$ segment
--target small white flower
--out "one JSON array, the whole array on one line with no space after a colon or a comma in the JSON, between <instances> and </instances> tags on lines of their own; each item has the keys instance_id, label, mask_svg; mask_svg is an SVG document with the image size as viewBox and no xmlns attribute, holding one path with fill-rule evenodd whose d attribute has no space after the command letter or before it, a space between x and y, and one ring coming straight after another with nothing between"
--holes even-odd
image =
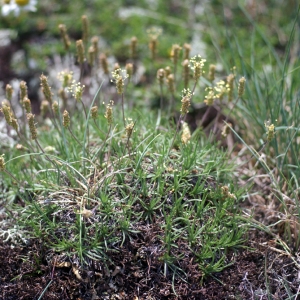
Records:
<instances>
[{"instance_id":1,"label":"small white flower","mask_svg":"<svg viewBox=\"0 0 300 300\"><path fill-rule=\"evenodd\" d=\"M6 16L13 12L15 16L19 16L20 12L23 11L30 11L35 12L36 10L37 0L13 0L7 1L9 0L4 0L4 3L1 10L3 16Z\"/></svg>"}]
</instances>

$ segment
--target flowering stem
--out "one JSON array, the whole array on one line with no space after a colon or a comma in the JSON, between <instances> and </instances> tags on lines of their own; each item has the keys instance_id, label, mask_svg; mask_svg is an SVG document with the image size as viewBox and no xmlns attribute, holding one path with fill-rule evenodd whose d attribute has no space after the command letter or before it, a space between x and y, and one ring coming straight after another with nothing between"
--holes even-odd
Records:
<instances>
[{"instance_id":1,"label":"flowering stem","mask_svg":"<svg viewBox=\"0 0 300 300\"><path fill-rule=\"evenodd\" d=\"M11 174L8 170L4 169L3 171L8 175L21 186L21 184L16 178L16 177Z\"/></svg>"},{"instance_id":2,"label":"flowering stem","mask_svg":"<svg viewBox=\"0 0 300 300\"><path fill-rule=\"evenodd\" d=\"M203 116L202 117L200 124L200 126L203 126L204 122L206 121L207 117L211 111L211 107L213 106L208 106Z\"/></svg>"},{"instance_id":3,"label":"flowering stem","mask_svg":"<svg viewBox=\"0 0 300 300\"><path fill-rule=\"evenodd\" d=\"M43 149L39 143L37 139L35 139L35 141L38 147L42 152L45 156L48 161L55 166L55 169L56 167L58 171L59 169L59 168L56 162L55 162L45 153Z\"/></svg>"},{"instance_id":4,"label":"flowering stem","mask_svg":"<svg viewBox=\"0 0 300 300\"><path fill-rule=\"evenodd\" d=\"M226 117L225 122L227 122L231 114L239 99L239 97L237 97L234 103L233 104L233 105L230 110L227 116Z\"/></svg>"},{"instance_id":5,"label":"flowering stem","mask_svg":"<svg viewBox=\"0 0 300 300\"><path fill-rule=\"evenodd\" d=\"M86 128L87 132L87 152L89 156L89 130L88 121L88 117L86 109L84 104L81 98L80 97L80 101L83 107L84 112L87 124L87 130Z\"/></svg>"},{"instance_id":6,"label":"flowering stem","mask_svg":"<svg viewBox=\"0 0 300 300\"><path fill-rule=\"evenodd\" d=\"M110 124L109 127L108 131L106 135L102 145L101 146L95 153L93 157L93 159L94 159L96 155L100 152L101 152L107 141L111 131L112 124ZM108 153L108 157L107 160L109 159L110 153Z\"/></svg>"},{"instance_id":7,"label":"flowering stem","mask_svg":"<svg viewBox=\"0 0 300 300\"><path fill-rule=\"evenodd\" d=\"M125 119L124 108L124 93L121 94L122 108L122 113L123 119L124 127L126 127Z\"/></svg>"},{"instance_id":8,"label":"flowering stem","mask_svg":"<svg viewBox=\"0 0 300 300\"><path fill-rule=\"evenodd\" d=\"M167 157L172 148L174 144L176 138L179 131L180 125L186 114L185 115L181 114L177 123L175 135L174 136L172 142L168 151Z\"/></svg>"},{"instance_id":9,"label":"flowering stem","mask_svg":"<svg viewBox=\"0 0 300 300\"><path fill-rule=\"evenodd\" d=\"M82 147L83 147L83 146L73 133L71 129L70 128L69 126L68 129L70 133L77 143Z\"/></svg>"},{"instance_id":10,"label":"flowering stem","mask_svg":"<svg viewBox=\"0 0 300 300\"><path fill-rule=\"evenodd\" d=\"M163 85L164 84L160 83L160 108L161 112L163 108Z\"/></svg>"}]
</instances>

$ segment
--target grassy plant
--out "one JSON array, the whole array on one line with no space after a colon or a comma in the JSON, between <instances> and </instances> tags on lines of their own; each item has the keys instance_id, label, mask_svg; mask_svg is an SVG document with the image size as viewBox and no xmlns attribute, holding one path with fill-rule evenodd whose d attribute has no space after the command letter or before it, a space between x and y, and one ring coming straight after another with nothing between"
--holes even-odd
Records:
<instances>
[{"instance_id":1,"label":"grassy plant","mask_svg":"<svg viewBox=\"0 0 300 300\"><path fill-rule=\"evenodd\" d=\"M125 70L118 68L111 73L120 99L116 104L108 100L115 97L106 83L99 88L99 81L107 81L107 70L103 72L103 78L98 78L94 81L98 89L96 96L88 92L93 86L85 87L81 81L86 80L83 70L86 63L83 49L88 45L86 40L76 43L79 68L71 67L79 74L80 82L73 81L73 74L69 72L59 73L60 83L50 86L48 77L41 75L41 86L47 103L41 111L50 123L35 115L22 103L27 112L28 121L21 126L31 139L23 140L23 154L6 153L1 158L1 170L8 175L4 180L9 188L15 191L17 197L23 199L24 207L13 206L18 213L18 225L29 232L26 236L41 240L45 246L67 255L68 259L82 268L95 259L105 266L113 264L112 253L119 253L131 247L138 253L142 247L135 246L141 241L147 249L155 249L152 259L160 266L165 276L183 275L188 271L180 264L185 257L193 257L203 278L224 268L232 262L226 261L226 252L242 245L247 226L239 216L237 205L239 191L235 189L230 174L234 167L229 164L227 155L208 141L200 129L193 135L184 121L193 96L199 93L204 99L204 92L196 88L203 71L204 61L199 55L191 60L194 74L193 91L184 89L180 116L177 125L168 120L178 108L176 104L178 89L187 85L189 80L179 78L179 46L173 46L174 75L160 72L159 81L162 100L163 79L167 79L171 101L164 108L161 101L158 126L156 112L150 112L142 105L135 105L135 109L126 109L124 85L128 75ZM1 108L9 126L14 118L11 105L5 104ZM157 58L157 39L152 36L150 48L153 60ZM64 26L60 26L66 50L71 55ZM90 76L97 76L99 66L90 59L90 67L95 69ZM149 240L145 239L148 228L158 228ZM177 136L183 126L181 139ZM47 116L46 107L51 108ZM18 183L18 188L14 188L14 182Z\"/></svg>"},{"instance_id":2,"label":"grassy plant","mask_svg":"<svg viewBox=\"0 0 300 300\"><path fill-rule=\"evenodd\" d=\"M38 239L50 250L67 254L67 259L82 269L97 260L106 269L114 264L114 255L121 255L124 249L130 250L136 262L159 266L158 270L174 281L174 276L184 277L187 272L187 261L195 262L201 275L200 282L206 277L222 270L234 262L227 259L228 252L243 245L249 221L241 216L238 201L243 192L236 187L233 177L235 166L229 162L229 156L214 143L219 133L226 137L231 129L249 151L248 161L255 158L262 171L269 176L272 197L279 203L277 207L280 218L273 224L264 225L254 221L252 225L275 236L274 228L283 227L283 235L276 241L291 258L300 245L299 222L299 128L299 100L297 80L300 68L293 49L296 40L298 11L294 22L289 29L290 33L284 56L279 56L272 42L242 5L236 8L253 31L246 43L241 43L241 30L226 31L226 26L219 26L224 21L210 11L210 28L221 28L211 34L218 59L222 61L226 71L218 72L216 65L206 66L206 60L199 55L190 58L191 45L170 43L168 58L164 39L158 37L163 32L158 28L148 30L148 35L137 32L139 38L131 37L127 55L122 41L117 45L111 42L123 68L117 63L113 66L107 58L109 51L99 49L99 37L89 38L90 27L86 15L82 19L83 38L75 43L67 33L67 27L62 24L58 26L63 43L59 52L64 55L70 69L59 74L59 81L50 76L41 75L40 80L44 99L40 117L32 114L26 83L20 83L20 106L23 112L23 118L16 119L11 86L6 86L7 101L3 101L1 110L7 123L17 134L19 145L14 149L4 149L0 159L0 168L4 189L2 197L8 199L7 208L12 219L16 214L18 230L0 232L5 238ZM192 113L199 107L207 107L195 133L191 131L186 120L189 109ZM201 127L213 108L217 108L217 116L208 129L211 133L208 139ZM146 67L146 84L138 81L136 71L141 64ZM146 99L153 99L157 96L160 102L159 111L149 109L151 103ZM261 42L268 50L268 55L256 51ZM291 300L293 295L283 278L281 279ZM223 115L225 120L222 134L218 122ZM240 129L227 122L233 117ZM70 64L76 55L79 66ZM12 203L20 198L22 206ZM116 86L112 89L108 83L112 80ZM207 61L214 57L210 52Z\"/></svg>"}]
</instances>

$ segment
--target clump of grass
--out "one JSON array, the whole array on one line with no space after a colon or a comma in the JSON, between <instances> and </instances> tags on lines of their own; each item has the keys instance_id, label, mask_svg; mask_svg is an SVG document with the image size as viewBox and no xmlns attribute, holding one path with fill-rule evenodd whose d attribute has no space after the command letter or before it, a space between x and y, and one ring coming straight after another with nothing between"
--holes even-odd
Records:
<instances>
[{"instance_id":1,"label":"clump of grass","mask_svg":"<svg viewBox=\"0 0 300 300\"><path fill-rule=\"evenodd\" d=\"M23 104L27 114L27 122L23 124L24 131L31 134L31 140L26 140L25 146L38 151L26 152L10 158L8 152L4 168L4 156L0 162L0 169L10 176L4 180L13 179L21 185L26 181L26 192L21 194L16 188L16 196L22 196L26 206L14 208L19 212L18 222L48 247L80 260L80 266L88 265L91 260L96 260L104 266L114 264L109 254L133 247L136 256L143 248L154 249L152 262L166 277L174 273L183 275L188 271L180 262L189 258L196 262L201 278L220 271L231 263L226 260L227 250L242 246L247 224L240 218L237 203L241 192L235 187L230 175L234 168L228 161L227 155L207 140L200 127L193 135L185 119L195 93L207 101L209 96L204 97L204 88L199 82L204 73L204 60L199 55L190 60L194 80L192 90L184 88L181 100L181 107L177 125L169 122L172 111L177 111L177 89L188 85L189 65L183 64L184 75L182 81L178 76L179 45L173 48L173 70L161 67L158 74L161 96L166 79L172 100L165 108L161 99L160 125L165 131L160 130L155 121L156 112L142 108L126 110L124 93L128 76L134 76L133 68L122 69L117 65L111 75L116 86L117 94L121 96L121 103L107 102L108 97L112 96L108 85L99 87L96 95L89 94L83 83L83 66L85 62L82 41L77 43L77 53L79 65L80 81L74 84L69 71L59 75L61 84L51 87L46 76L41 75L42 90L48 104L44 103L43 114L47 115L46 107L50 110L48 117L52 122L45 124L43 119L37 118L31 113L24 92ZM214 78L211 67L207 84L213 92L213 101L220 98L220 85L213 86ZM157 34L151 37L149 46L153 60L157 58ZM109 66L105 56L100 54L100 65L103 70L103 82L107 79ZM1 107L8 124L13 127L13 114L6 104ZM60 26L66 50L70 56L65 27ZM186 44L184 61L188 59L190 48ZM134 39L131 56L136 59ZM90 62L92 68L98 68L97 64L92 64L93 58ZM145 256L140 256L139 260L147 260ZM149 237L149 227L154 230ZM177 137L182 128L182 136ZM81 103L79 110L76 101ZM103 104L100 98L106 99ZM95 37L91 42L95 45ZM91 72L94 76L99 72ZM138 241L143 245L137 246Z\"/></svg>"}]
</instances>

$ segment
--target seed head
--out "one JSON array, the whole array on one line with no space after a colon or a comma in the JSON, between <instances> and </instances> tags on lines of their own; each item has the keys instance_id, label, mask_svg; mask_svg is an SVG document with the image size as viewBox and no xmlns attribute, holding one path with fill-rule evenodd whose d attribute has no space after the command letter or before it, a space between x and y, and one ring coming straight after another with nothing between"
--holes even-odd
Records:
<instances>
[{"instance_id":1,"label":"seed head","mask_svg":"<svg viewBox=\"0 0 300 300\"><path fill-rule=\"evenodd\" d=\"M191 134L188 124L185 122L183 122L182 125L182 131L181 140L183 144L187 144L190 140L191 138Z\"/></svg>"},{"instance_id":2,"label":"seed head","mask_svg":"<svg viewBox=\"0 0 300 300\"><path fill-rule=\"evenodd\" d=\"M83 41L86 45L88 38L89 34L88 33L89 31L89 27L88 20L86 15L84 15L81 17L82 23L82 29L83 33L82 38Z\"/></svg>"},{"instance_id":3,"label":"seed head","mask_svg":"<svg viewBox=\"0 0 300 300\"><path fill-rule=\"evenodd\" d=\"M31 102L29 98L25 97L23 100L23 105L25 109L26 113L31 113Z\"/></svg>"},{"instance_id":4,"label":"seed head","mask_svg":"<svg viewBox=\"0 0 300 300\"><path fill-rule=\"evenodd\" d=\"M111 125L113 120L113 107L114 103L112 99L109 104L106 107L106 111L104 116L107 120L108 125Z\"/></svg>"},{"instance_id":5,"label":"seed head","mask_svg":"<svg viewBox=\"0 0 300 300\"><path fill-rule=\"evenodd\" d=\"M161 35L162 31L162 29L155 27L153 27L149 29L148 28L147 32L150 39L149 44L149 48L151 52L151 58L154 59L155 59L156 56L157 46L158 41L157 40L160 35Z\"/></svg>"},{"instance_id":6,"label":"seed head","mask_svg":"<svg viewBox=\"0 0 300 300\"><path fill-rule=\"evenodd\" d=\"M125 128L127 137L128 137L129 139L132 134L134 126L134 121L133 123L132 119L129 118L128 120L129 122L126 126Z\"/></svg>"},{"instance_id":7,"label":"seed head","mask_svg":"<svg viewBox=\"0 0 300 300\"><path fill-rule=\"evenodd\" d=\"M236 196L230 192L228 186L222 186L221 188L221 192L223 196L223 198L227 198L236 199Z\"/></svg>"},{"instance_id":8,"label":"seed head","mask_svg":"<svg viewBox=\"0 0 300 300\"><path fill-rule=\"evenodd\" d=\"M2 106L1 110L8 125L11 125L12 121L12 115L10 106L8 105L4 102L2 102Z\"/></svg>"},{"instance_id":9,"label":"seed head","mask_svg":"<svg viewBox=\"0 0 300 300\"><path fill-rule=\"evenodd\" d=\"M85 59L85 52L83 42L82 40L77 40L76 43L77 56L77 60L81 66L84 63Z\"/></svg>"},{"instance_id":10,"label":"seed head","mask_svg":"<svg viewBox=\"0 0 300 300\"><path fill-rule=\"evenodd\" d=\"M17 150L22 151L26 151L29 149L23 146L25 145L20 144L17 144L16 147Z\"/></svg>"},{"instance_id":11,"label":"seed head","mask_svg":"<svg viewBox=\"0 0 300 300\"><path fill-rule=\"evenodd\" d=\"M165 71L165 70L161 68L161 70L160 68L157 72L157 78L160 85L162 85L164 83Z\"/></svg>"},{"instance_id":12,"label":"seed head","mask_svg":"<svg viewBox=\"0 0 300 300\"><path fill-rule=\"evenodd\" d=\"M60 32L64 45L66 51L68 51L69 48L71 44L69 37L67 33L67 30L65 25L64 24L60 24L59 27Z\"/></svg>"},{"instance_id":13,"label":"seed head","mask_svg":"<svg viewBox=\"0 0 300 300\"><path fill-rule=\"evenodd\" d=\"M11 125L17 133L18 130L18 124L17 119L12 117L11 121Z\"/></svg>"},{"instance_id":14,"label":"seed head","mask_svg":"<svg viewBox=\"0 0 300 300\"><path fill-rule=\"evenodd\" d=\"M167 82L168 88L172 95L173 93L174 95L175 89L175 83L174 76L175 75L172 74L168 75L167 80Z\"/></svg>"},{"instance_id":15,"label":"seed head","mask_svg":"<svg viewBox=\"0 0 300 300\"><path fill-rule=\"evenodd\" d=\"M22 103L24 98L28 96L28 92L27 85L25 81L21 81L20 84L20 101L22 105Z\"/></svg>"},{"instance_id":16,"label":"seed head","mask_svg":"<svg viewBox=\"0 0 300 300\"><path fill-rule=\"evenodd\" d=\"M216 66L214 64L210 64L209 68L208 79L210 82L213 82L215 78L215 72Z\"/></svg>"},{"instance_id":17,"label":"seed head","mask_svg":"<svg viewBox=\"0 0 300 300\"><path fill-rule=\"evenodd\" d=\"M69 72L65 71L61 71L63 72L59 72L57 78L58 76L58 78L62 83L62 87L65 88L70 87L70 86L73 82L73 72L71 71Z\"/></svg>"},{"instance_id":18,"label":"seed head","mask_svg":"<svg viewBox=\"0 0 300 300\"><path fill-rule=\"evenodd\" d=\"M99 51L99 38L97 36L93 36L95 37L92 37L91 42L94 49L95 55L95 61L97 57L98 59Z\"/></svg>"},{"instance_id":19,"label":"seed head","mask_svg":"<svg viewBox=\"0 0 300 300\"><path fill-rule=\"evenodd\" d=\"M171 60L175 63L173 64L177 64L179 57L179 53L182 48L177 44L174 44L172 47L171 54L170 53Z\"/></svg>"},{"instance_id":20,"label":"seed head","mask_svg":"<svg viewBox=\"0 0 300 300\"><path fill-rule=\"evenodd\" d=\"M11 85L7 84L6 87L6 96L9 102L10 101L12 100L13 89Z\"/></svg>"},{"instance_id":21,"label":"seed head","mask_svg":"<svg viewBox=\"0 0 300 300\"><path fill-rule=\"evenodd\" d=\"M167 78L171 73L171 69L168 65L166 68L165 66L165 78Z\"/></svg>"},{"instance_id":22,"label":"seed head","mask_svg":"<svg viewBox=\"0 0 300 300\"><path fill-rule=\"evenodd\" d=\"M132 76L133 74L133 64L131 63L127 63L125 67L126 71L126 72L128 75L129 80Z\"/></svg>"},{"instance_id":23,"label":"seed head","mask_svg":"<svg viewBox=\"0 0 300 300\"><path fill-rule=\"evenodd\" d=\"M229 90L228 93L228 100L230 103L233 99L233 88L235 75L233 74L229 74L227 77L227 82Z\"/></svg>"},{"instance_id":24,"label":"seed head","mask_svg":"<svg viewBox=\"0 0 300 300\"><path fill-rule=\"evenodd\" d=\"M246 80L245 77L241 77L239 80L238 91L238 96L241 97L244 93L245 88L245 84Z\"/></svg>"},{"instance_id":25,"label":"seed head","mask_svg":"<svg viewBox=\"0 0 300 300\"><path fill-rule=\"evenodd\" d=\"M0 157L0 170L1 172L5 170L5 164L4 155L3 153Z\"/></svg>"},{"instance_id":26,"label":"seed head","mask_svg":"<svg viewBox=\"0 0 300 300\"><path fill-rule=\"evenodd\" d=\"M69 114L67 110L64 110L63 115L63 126L66 128L68 128L70 124L70 118Z\"/></svg>"},{"instance_id":27,"label":"seed head","mask_svg":"<svg viewBox=\"0 0 300 300\"><path fill-rule=\"evenodd\" d=\"M91 115L94 120L96 120L98 116L98 106L93 106L91 109Z\"/></svg>"},{"instance_id":28,"label":"seed head","mask_svg":"<svg viewBox=\"0 0 300 300\"><path fill-rule=\"evenodd\" d=\"M59 105L57 101L54 101L52 105L52 108L54 115L58 115L59 113Z\"/></svg>"},{"instance_id":29,"label":"seed head","mask_svg":"<svg viewBox=\"0 0 300 300\"><path fill-rule=\"evenodd\" d=\"M123 88L125 80L130 76L126 73L126 70L121 70L123 69L119 68L112 72L112 82L114 82L116 86L117 92L118 94L122 94L123 92Z\"/></svg>"},{"instance_id":30,"label":"seed head","mask_svg":"<svg viewBox=\"0 0 300 300\"><path fill-rule=\"evenodd\" d=\"M190 59L190 67L193 71L194 74L193 75L195 81L198 81L199 79L202 75L204 73L203 68L206 61L206 59L201 58L201 56L200 55L196 55Z\"/></svg>"},{"instance_id":31,"label":"seed head","mask_svg":"<svg viewBox=\"0 0 300 300\"><path fill-rule=\"evenodd\" d=\"M231 123L227 123L223 128L221 134L223 137L227 137L230 132L232 125Z\"/></svg>"},{"instance_id":32,"label":"seed head","mask_svg":"<svg viewBox=\"0 0 300 300\"><path fill-rule=\"evenodd\" d=\"M275 128L274 124L269 125L269 122L267 122L266 121L265 126L267 129L267 133L266 131L267 137L268 142L269 142L274 138L275 132Z\"/></svg>"},{"instance_id":33,"label":"seed head","mask_svg":"<svg viewBox=\"0 0 300 300\"><path fill-rule=\"evenodd\" d=\"M225 94L229 92L230 91L229 86L228 84L225 84L225 81L221 80L218 83L217 81L215 88L214 86L215 93L216 91L215 98L219 98L220 101L222 101Z\"/></svg>"},{"instance_id":34,"label":"seed head","mask_svg":"<svg viewBox=\"0 0 300 300\"><path fill-rule=\"evenodd\" d=\"M52 103L52 96L51 87L49 86L47 77L42 74L40 77L41 84L43 93L47 101L48 99L49 103Z\"/></svg>"},{"instance_id":35,"label":"seed head","mask_svg":"<svg viewBox=\"0 0 300 300\"><path fill-rule=\"evenodd\" d=\"M188 109L191 103L191 99L192 95L191 91L188 89L184 89L182 92L182 98L181 102L182 102L181 108L180 110L182 115L184 115L188 113Z\"/></svg>"},{"instance_id":36,"label":"seed head","mask_svg":"<svg viewBox=\"0 0 300 300\"><path fill-rule=\"evenodd\" d=\"M186 43L183 45L184 51L184 60L189 59L189 57L191 49L191 45Z\"/></svg>"},{"instance_id":37,"label":"seed head","mask_svg":"<svg viewBox=\"0 0 300 300\"><path fill-rule=\"evenodd\" d=\"M130 55L132 59L133 59L137 58L137 45L138 41L136 37L132 37L131 39L130 48Z\"/></svg>"},{"instance_id":38,"label":"seed head","mask_svg":"<svg viewBox=\"0 0 300 300\"><path fill-rule=\"evenodd\" d=\"M27 118L28 122L31 135L31 139L34 140L38 139L37 138L37 132L34 120L34 115L32 113L28 113L30 114L27 114Z\"/></svg>"},{"instance_id":39,"label":"seed head","mask_svg":"<svg viewBox=\"0 0 300 300\"><path fill-rule=\"evenodd\" d=\"M204 104L205 102L207 106L209 106L213 105L213 104L215 97L214 91L212 87L208 87L204 90L208 91L208 93L205 97Z\"/></svg>"},{"instance_id":40,"label":"seed head","mask_svg":"<svg viewBox=\"0 0 300 300\"><path fill-rule=\"evenodd\" d=\"M90 66L93 66L95 59L95 50L93 46L90 46L88 50L88 62Z\"/></svg>"},{"instance_id":41,"label":"seed head","mask_svg":"<svg viewBox=\"0 0 300 300\"><path fill-rule=\"evenodd\" d=\"M79 102L83 101L82 100L83 93L85 89L85 85L81 85L80 82L77 82L77 84L74 80L73 82L68 90L71 92L72 92L72 96Z\"/></svg>"},{"instance_id":42,"label":"seed head","mask_svg":"<svg viewBox=\"0 0 300 300\"><path fill-rule=\"evenodd\" d=\"M109 74L108 63L106 55L103 53L101 53L99 58L100 62L100 64L105 74L107 75Z\"/></svg>"}]
</instances>

